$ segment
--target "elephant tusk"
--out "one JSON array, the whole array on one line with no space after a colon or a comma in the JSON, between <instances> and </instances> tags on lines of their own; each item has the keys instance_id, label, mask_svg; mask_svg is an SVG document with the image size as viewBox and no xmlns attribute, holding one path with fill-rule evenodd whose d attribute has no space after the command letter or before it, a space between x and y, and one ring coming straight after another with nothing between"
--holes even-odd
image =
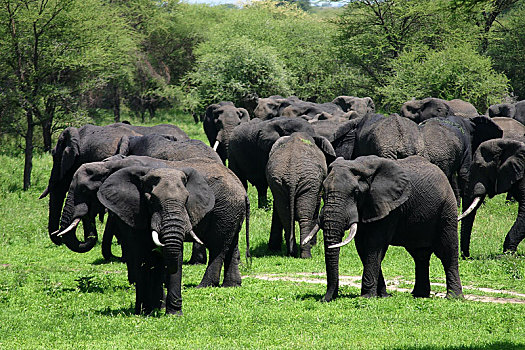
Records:
<instances>
[{"instance_id":1,"label":"elephant tusk","mask_svg":"<svg viewBox=\"0 0 525 350\"><path fill-rule=\"evenodd\" d=\"M347 238L347 239L340 243L332 245L328 247L329 249L341 247L346 245L355 237L357 230L357 223L353 223L350 228L350 232Z\"/></svg>"},{"instance_id":2,"label":"elephant tusk","mask_svg":"<svg viewBox=\"0 0 525 350\"><path fill-rule=\"evenodd\" d=\"M39 199L42 199L48 195L50 191L49 192L49 188L48 186L40 196Z\"/></svg>"},{"instance_id":3,"label":"elephant tusk","mask_svg":"<svg viewBox=\"0 0 525 350\"><path fill-rule=\"evenodd\" d=\"M304 245L305 245L316 235L319 230L319 223L316 223L314 227L311 231L305 238L301 244Z\"/></svg>"},{"instance_id":4,"label":"elephant tusk","mask_svg":"<svg viewBox=\"0 0 525 350\"><path fill-rule=\"evenodd\" d=\"M477 206L480 201L481 201L481 197L475 197L475 198L472 203L467 210L462 213L458 218L458 221L462 220L464 218L470 214Z\"/></svg>"},{"instance_id":5,"label":"elephant tusk","mask_svg":"<svg viewBox=\"0 0 525 350\"><path fill-rule=\"evenodd\" d=\"M194 240L198 243L202 245L204 245L204 244L197 236L193 231L194 230L190 230L190 234Z\"/></svg>"},{"instance_id":6,"label":"elephant tusk","mask_svg":"<svg viewBox=\"0 0 525 350\"><path fill-rule=\"evenodd\" d=\"M80 218L76 218L66 229L61 232L57 234L57 237L60 237L64 235L70 231L76 228L79 223L81 219ZM52 236L54 234L53 232Z\"/></svg>"},{"instance_id":7,"label":"elephant tusk","mask_svg":"<svg viewBox=\"0 0 525 350\"><path fill-rule=\"evenodd\" d=\"M213 150L216 152L219 145L219 141L217 139L213 147Z\"/></svg>"},{"instance_id":8,"label":"elephant tusk","mask_svg":"<svg viewBox=\"0 0 525 350\"><path fill-rule=\"evenodd\" d=\"M156 246L161 247L165 246L161 243L159 239L159 235L157 231L153 230L152 231L152 239Z\"/></svg>"}]
</instances>

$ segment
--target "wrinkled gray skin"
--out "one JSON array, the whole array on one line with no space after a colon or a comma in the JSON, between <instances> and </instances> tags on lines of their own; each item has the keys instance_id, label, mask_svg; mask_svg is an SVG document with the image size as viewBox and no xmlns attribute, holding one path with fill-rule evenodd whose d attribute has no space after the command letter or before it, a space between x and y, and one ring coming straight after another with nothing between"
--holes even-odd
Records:
<instances>
[{"instance_id":1,"label":"wrinkled gray skin","mask_svg":"<svg viewBox=\"0 0 525 350\"><path fill-rule=\"evenodd\" d=\"M70 188L62 217L62 229L68 226L77 218L82 218L86 230L86 223L94 223L97 211L105 207L110 210L114 227L122 244L123 257L127 264L129 281L137 284L137 313L157 308L159 304L152 304L151 300L145 301L141 295L143 288L142 281L147 281L146 271L148 267L155 268L159 274L162 270L158 264L171 266L168 282L167 313L179 313L181 304L180 283L180 266L182 262L182 243L191 228L204 243L210 253L209 263L199 287L218 286L222 267L224 263L224 277L223 286L237 286L242 283L238 266L239 262L238 237L245 215L249 215L249 203L242 185L233 173L219 162L207 159L195 158L176 162L164 161L144 156L114 156L102 162L89 163L81 166L75 174ZM202 178L208 190L199 194L197 204L181 194L185 193L178 177L166 176L159 176L152 186L162 190L157 192L158 200L149 192L142 174L161 168L170 168L193 174L195 179ZM151 254L152 243L151 228L159 233L160 241L166 245L163 249L165 259L154 258ZM191 206L207 204L206 215L199 214L199 210ZM171 182L159 188L164 180ZM177 187L180 191L170 190L173 186ZM66 235L75 236L74 230ZM247 243L248 241L248 218L247 220ZM208 202L213 198L213 205ZM143 262L147 267L141 267Z\"/></svg>"},{"instance_id":2,"label":"wrinkled gray skin","mask_svg":"<svg viewBox=\"0 0 525 350\"><path fill-rule=\"evenodd\" d=\"M503 117L512 118L518 121L523 124L525 124L525 99L524 101L520 101L516 103L506 103L493 105L489 107L487 113L491 118L496 117Z\"/></svg>"},{"instance_id":3,"label":"wrinkled gray skin","mask_svg":"<svg viewBox=\"0 0 525 350\"><path fill-rule=\"evenodd\" d=\"M168 136L153 134L152 135L124 137L120 141L117 153L125 156L129 155L146 156L164 160L175 161L183 160L191 158L206 158L218 162L222 161L215 151L200 140L188 139L180 141ZM200 244L195 242L193 246L192 254L189 264L206 264L206 249ZM105 231L103 237L102 252L106 259L113 257L110 251L111 247L111 231Z\"/></svg>"},{"instance_id":4,"label":"wrinkled gray skin","mask_svg":"<svg viewBox=\"0 0 525 350\"><path fill-rule=\"evenodd\" d=\"M446 118L435 118L429 119L419 125L424 144L424 157L437 166L445 173L455 193L459 206L460 198L464 198L466 186L468 180L473 153L482 142L496 138L501 138L503 134L502 130L494 123L492 119L481 116L470 118L466 118L455 116L449 116Z\"/></svg>"},{"instance_id":5,"label":"wrinkled gray skin","mask_svg":"<svg viewBox=\"0 0 525 350\"><path fill-rule=\"evenodd\" d=\"M415 100L415 99L405 102L401 108L400 116L413 120L415 123L420 123L428 119L438 117L445 117L452 115L469 118L478 116L479 114L474 106L468 102L457 99L449 101L436 98L427 98L420 100Z\"/></svg>"},{"instance_id":6,"label":"wrinkled gray skin","mask_svg":"<svg viewBox=\"0 0 525 350\"><path fill-rule=\"evenodd\" d=\"M470 239L476 212L486 195L490 198L498 194L509 193L519 204L517 217L512 227L506 236L503 246L503 251L515 252L519 244L525 237L525 183L524 179L525 163L525 138L520 140L504 139L489 140L481 144L475 153L473 162L470 170L469 183L467 189L467 194L470 200L465 202L463 206L464 211L469 207L476 196L482 198L474 211L462 219L461 230L461 252L463 257L470 257Z\"/></svg>"},{"instance_id":7,"label":"wrinkled gray skin","mask_svg":"<svg viewBox=\"0 0 525 350\"><path fill-rule=\"evenodd\" d=\"M321 188L322 182L326 176L327 169L326 158L335 159L335 153L329 141L323 137L317 136L313 137L307 134L298 132L278 139L271 149L266 169L266 177L273 196L273 211L269 245L269 250L280 251L283 237L282 232L284 228L287 255L296 257L298 252L295 234L295 221L299 221L301 243L317 223L321 196ZM307 244L300 244L299 254L300 258L310 258L312 241Z\"/></svg>"},{"instance_id":8,"label":"wrinkled gray skin","mask_svg":"<svg viewBox=\"0 0 525 350\"><path fill-rule=\"evenodd\" d=\"M333 117L346 117L345 113L342 108L338 105L332 102L322 103L321 104L306 101L296 100L288 106L281 110L280 116L292 118L303 116L303 118L313 118L321 114L325 114L329 115Z\"/></svg>"},{"instance_id":9,"label":"wrinkled gray skin","mask_svg":"<svg viewBox=\"0 0 525 350\"><path fill-rule=\"evenodd\" d=\"M398 115L394 115L387 117L380 114L369 114L362 118L354 119L347 122L338 128L330 140L337 155L346 159L353 159L359 156L366 155L375 155L386 158L393 159L405 158L411 155L424 155L424 143L418 128L417 124L407 118L403 118Z\"/></svg>"},{"instance_id":10,"label":"wrinkled gray skin","mask_svg":"<svg viewBox=\"0 0 525 350\"><path fill-rule=\"evenodd\" d=\"M278 95L274 95L267 98L259 98L258 103L253 113L256 118L263 120L267 120L275 118L281 116L282 110L293 103L302 101L297 98L298 97L293 96L286 98Z\"/></svg>"},{"instance_id":11,"label":"wrinkled gray skin","mask_svg":"<svg viewBox=\"0 0 525 350\"><path fill-rule=\"evenodd\" d=\"M363 98L350 96L338 96L331 102L341 107L342 110L347 113L346 116L347 119L351 119L363 117L367 114L371 113L375 113L375 105L371 97L366 97Z\"/></svg>"},{"instance_id":12,"label":"wrinkled gray skin","mask_svg":"<svg viewBox=\"0 0 525 350\"><path fill-rule=\"evenodd\" d=\"M132 136L157 132L161 132L165 135L170 135L179 139L188 138L179 128L173 125L166 124L150 127L134 126L122 123L118 123L105 126L86 125L80 128L68 127L60 134L56 145L52 151L53 163L48 186L40 198L50 195L48 230L49 234L59 229L60 215L66 194L73 175L80 165L90 162L102 160L115 154L118 148L119 142L123 136ZM84 245L73 246L79 242L64 242L71 249L79 252L90 250L96 242L91 239L87 239Z\"/></svg>"},{"instance_id":13,"label":"wrinkled gray skin","mask_svg":"<svg viewBox=\"0 0 525 350\"><path fill-rule=\"evenodd\" d=\"M329 174L323 183L324 201L320 219L324 237L327 278L327 290L323 301L330 301L337 297L339 284L339 248L329 248L341 242L345 231L357 222L357 233L355 237L355 243L363 268L361 295L365 297L388 297L381 267L381 263L389 245L404 246L415 260L415 284L412 294L416 297L428 297L430 293L429 262L432 252L440 259L445 270L447 287L447 297L462 297L462 289L458 269L458 247L456 203L453 192L446 178L440 169L423 158L415 156L395 161L374 156L366 156L350 161L339 158L329 166Z\"/></svg>"},{"instance_id":14,"label":"wrinkled gray skin","mask_svg":"<svg viewBox=\"0 0 525 350\"><path fill-rule=\"evenodd\" d=\"M503 138L519 138L525 136L525 125L517 121L517 120L505 117L495 117L490 119L501 128L503 132Z\"/></svg>"},{"instance_id":15,"label":"wrinkled gray skin","mask_svg":"<svg viewBox=\"0 0 525 350\"><path fill-rule=\"evenodd\" d=\"M230 136L234 128L238 125L244 122L248 122L250 118L247 110L243 108L237 108L231 101L225 101L214 104L207 107L203 121L203 125L204 131L209 141L211 147L214 147L215 143L219 142L216 151L222 160L223 163L226 164L227 155Z\"/></svg>"},{"instance_id":16,"label":"wrinkled gray skin","mask_svg":"<svg viewBox=\"0 0 525 350\"><path fill-rule=\"evenodd\" d=\"M189 139L188 135L178 127L174 125L170 124L161 124L153 126L140 126L127 124L127 127L131 129L137 133L141 135L159 134L160 135L170 136L176 140L185 140Z\"/></svg>"},{"instance_id":17,"label":"wrinkled gray skin","mask_svg":"<svg viewBox=\"0 0 525 350\"><path fill-rule=\"evenodd\" d=\"M278 117L270 120L263 121L257 118L252 119L250 122L241 124L233 130L230 140L228 159L229 160L228 167L236 174L247 190L247 181L256 187L258 194L258 204L259 208L263 208L267 207L267 191L268 185L265 173L266 166L271 148L276 140L283 136L287 136L295 132L304 132L315 137L315 133L311 125L303 119L297 118Z\"/></svg>"}]
</instances>

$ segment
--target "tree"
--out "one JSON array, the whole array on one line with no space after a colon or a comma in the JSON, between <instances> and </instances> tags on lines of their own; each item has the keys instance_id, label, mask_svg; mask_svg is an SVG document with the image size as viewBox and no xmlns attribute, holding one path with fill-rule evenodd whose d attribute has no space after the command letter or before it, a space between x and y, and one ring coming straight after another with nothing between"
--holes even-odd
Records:
<instances>
[{"instance_id":1,"label":"tree","mask_svg":"<svg viewBox=\"0 0 525 350\"><path fill-rule=\"evenodd\" d=\"M12 109L9 113L14 126L25 139L24 189L29 189L31 182L32 159L34 146L33 139L36 126L42 126L44 134L44 149L51 149L51 131L57 115L66 117L79 108L79 97L81 93L96 86L102 85L118 73L120 68L129 64L129 54L134 46L133 37L125 24L115 12L113 6L98 0L0 0L0 81L4 82L4 93L7 97L8 105L2 107Z\"/></svg>"}]
</instances>

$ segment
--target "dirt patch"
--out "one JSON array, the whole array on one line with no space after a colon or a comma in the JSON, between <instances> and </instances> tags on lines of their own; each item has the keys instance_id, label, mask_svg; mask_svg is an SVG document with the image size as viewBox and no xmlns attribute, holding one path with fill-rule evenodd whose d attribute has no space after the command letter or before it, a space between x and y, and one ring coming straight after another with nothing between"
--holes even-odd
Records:
<instances>
[{"instance_id":1,"label":"dirt patch","mask_svg":"<svg viewBox=\"0 0 525 350\"><path fill-rule=\"evenodd\" d=\"M463 285L464 296L466 300L495 303L502 303L525 304L525 294L512 291L478 287ZM264 274L244 276L243 278L253 278L261 280L274 281L281 281L298 282L316 284L326 284L326 274L322 273L299 273L292 275ZM385 280L388 290L393 291L405 292L409 293L411 289L398 286L402 284L409 284L413 285L414 281L409 281L398 278L391 280ZM339 276L339 285L343 285L361 288L361 276L343 276ZM509 297L484 296L468 294L469 290L493 294L508 295ZM433 297L445 297L445 293L437 292L439 293L431 293ZM430 283L435 286L446 287L445 283Z\"/></svg>"}]
</instances>

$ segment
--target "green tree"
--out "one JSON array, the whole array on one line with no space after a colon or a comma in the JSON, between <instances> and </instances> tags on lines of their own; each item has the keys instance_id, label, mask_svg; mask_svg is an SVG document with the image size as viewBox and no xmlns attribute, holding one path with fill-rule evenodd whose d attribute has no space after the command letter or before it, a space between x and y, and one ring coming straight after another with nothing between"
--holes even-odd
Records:
<instances>
[{"instance_id":1,"label":"green tree","mask_svg":"<svg viewBox=\"0 0 525 350\"><path fill-rule=\"evenodd\" d=\"M391 67L392 73L386 77L386 85L377 89L383 97L383 101L394 111L398 111L402 103L412 98L420 99L428 97L435 97L447 100L458 98L471 102L479 111L485 111L489 105L496 103L508 92L508 80L504 74L498 73L493 69L491 59L478 54L474 47L468 44L452 45L442 50L438 51L425 48L415 49L404 52L395 60L391 61Z\"/></svg>"},{"instance_id":2,"label":"green tree","mask_svg":"<svg viewBox=\"0 0 525 350\"><path fill-rule=\"evenodd\" d=\"M104 84L118 73L122 67L129 63L129 54L134 46L133 37L111 5L98 0L0 0L0 80L4 83L3 88L4 102L1 107L11 109L7 112L3 111L0 115L9 117L11 124L25 140L24 190L30 187L34 143L33 139L36 126L41 126L44 131L44 143L46 150L51 147L51 129L57 116L64 117L75 115L71 112L79 109L79 97L82 93L95 86Z\"/></svg>"}]
</instances>

